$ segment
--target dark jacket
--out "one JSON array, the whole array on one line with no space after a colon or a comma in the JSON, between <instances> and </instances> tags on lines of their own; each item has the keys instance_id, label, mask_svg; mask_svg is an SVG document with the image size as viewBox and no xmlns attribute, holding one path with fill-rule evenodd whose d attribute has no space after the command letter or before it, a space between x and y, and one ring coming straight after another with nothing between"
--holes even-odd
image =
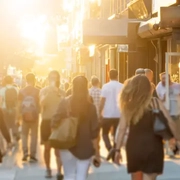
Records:
<instances>
[{"instance_id":1,"label":"dark jacket","mask_svg":"<svg viewBox=\"0 0 180 180\"><path fill-rule=\"evenodd\" d=\"M89 102L88 105L87 109L87 113L85 117L83 119L79 119L79 123L77 135L77 142L76 146L70 149L69 149L72 154L79 159L88 159L92 156L94 155L95 151L93 147L92 140L97 138L99 134L99 126L96 109L94 105L93 104ZM67 117L67 99L64 99L60 102L60 103L56 113L53 117L52 120L52 128L57 126L63 119ZM73 109L72 111L72 117L73 115ZM70 100L70 98L68 99L69 100Z\"/></svg>"}]
</instances>

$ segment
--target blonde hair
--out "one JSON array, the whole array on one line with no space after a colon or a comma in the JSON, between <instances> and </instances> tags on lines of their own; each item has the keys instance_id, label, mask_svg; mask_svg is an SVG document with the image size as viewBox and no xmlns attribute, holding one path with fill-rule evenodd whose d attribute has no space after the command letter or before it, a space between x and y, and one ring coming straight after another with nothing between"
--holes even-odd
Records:
<instances>
[{"instance_id":1,"label":"blonde hair","mask_svg":"<svg viewBox=\"0 0 180 180\"><path fill-rule=\"evenodd\" d=\"M131 78L126 81L120 96L120 105L121 111L123 115L128 122L128 124L137 124L144 114L149 108L152 96L152 87L149 81L145 75L137 75Z\"/></svg>"}]
</instances>

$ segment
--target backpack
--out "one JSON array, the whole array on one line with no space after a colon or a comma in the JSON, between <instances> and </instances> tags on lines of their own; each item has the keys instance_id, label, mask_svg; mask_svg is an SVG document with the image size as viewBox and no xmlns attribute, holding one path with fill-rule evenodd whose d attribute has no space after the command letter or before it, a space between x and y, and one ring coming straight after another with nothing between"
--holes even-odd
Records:
<instances>
[{"instance_id":1,"label":"backpack","mask_svg":"<svg viewBox=\"0 0 180 180\"><path fill-rule=\"evenodd\" d=\"M29 96L25 96L22 102L22 115L23 121L29 122L33 122L37 120L38 120L38 109L36 101L34 96L28 95Z\"/></svg>"},{"instance_id":2,"label":"backpack","mask_svg":"<svg viewBox=\"0 0 180 180\"><path fill-rule=\"evenodd\" d=\"M6 108L9 110L11 110L17 106L18 96L18 94L15 88L11 87L13 88L7 88L5 92L5 100Z\"/></svg>"}]
</instances>

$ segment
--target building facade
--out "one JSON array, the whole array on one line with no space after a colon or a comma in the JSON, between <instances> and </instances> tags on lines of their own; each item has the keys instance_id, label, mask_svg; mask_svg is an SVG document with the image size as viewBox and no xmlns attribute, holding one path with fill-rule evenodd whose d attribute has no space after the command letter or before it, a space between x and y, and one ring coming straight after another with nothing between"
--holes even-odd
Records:
<instances>
[{"instance_id":1,"label":"building facade","mask_svg":"<svg viewBox=\"0 0 180 180\"><path fill-rule=\"evenodd\" d=\"M85 60L83 65L88 77L93 74L94 74L101 78L102 83L108 81L108 73L109 69L115 68L119 70L119 81L123 82L126 78L133 76L136 69L139 68L149 68L153 70L155 75L154 80L156 84L159 80L159 73L165 70L165 52L178 52L180 49L179 41L180 37L179 27L180 29L179 21L180 17L178 11L180 2L177 0L172 1L166 0L163 1L159 0L103 0L97 1L89 1L86 5L87 11L84 22L83 31L83 41L84 45L89 46L95 45L94 55L86 61ZM179 72L180 65L178 57L172 57L169 67L172 77L176 77ZM167 18L169 21L165 22ZM168 13L173 12L175 13Z\"/></svg>"}]
</instances>

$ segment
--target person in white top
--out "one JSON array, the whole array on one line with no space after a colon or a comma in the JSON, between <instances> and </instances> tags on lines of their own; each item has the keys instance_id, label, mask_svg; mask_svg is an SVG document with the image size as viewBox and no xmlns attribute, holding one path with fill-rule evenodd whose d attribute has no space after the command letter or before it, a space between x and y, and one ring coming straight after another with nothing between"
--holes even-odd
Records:
<instances>
[{"instance_id":1,"label":"person in white top","mask_svg":"<svg viewBox=\"0 0 180 180\"><path fill-rule=\"evenodd\" d=\"M8 129L13 137L14 138L19 139L18 127L16 123L17 119L18 107L18 88L16 88L13 84L13 78L9 75L4 78L4 88L3 86L0 90L0 105L2 109L4 117L4 119L8 128Z\"/></svg>"},{"instance_id":2,"label":"person in white top","mask_svg":"<svg viewBox=\"0 0 180 180\"><path fill-rule=\"evenodd\" d=\"M178 132L179 132L180 132L180 84L171 81L170 74L169 77L169 108L169 112L173 120L175 121ZM165 72L160 74L160 80L161 80L158 84L156 88L157 94L159 98L164 104L165 106L166 98L166 74ZM168 143L166 143L166 150L168 155L173 156L173 155L170 149L168 149ZM178 151L178 148L176 147L175 151L174 149L174 153L175 155ZM179 137L180 137L180 133L179 133Z\"/></svg>"},{"instance_id":3,"label":"person in white top","mask_svg":"<svg viewBox=\"0 0 180 180\"><path fill-rule=\"evenodd\" d=\"M169 101L170 107L169 111L171 116L174 117L180 116L180 84L178 83L176 83L172 82L170 76L169 77ZM166 75L167 74L164 73L160 74L160 80L161 80L158 84L156 88L156 89L159 99L165 103L166 91Z\"/></svg>"},{"instance_id":4,"label":"person in white top","mask_svg":"<svg viewBox=\"0 0 180 180\"><path fill-rule=\"evenodd\" d=\"M110 70L109 74L110 78L110 82L109 82L102 86L101 97L99 113L101 117L100 118L103 132L102 132L105 145L108 151L110 151L115 145L115 141L113 147L112 145L109 138L109 133L112 127L113 127L114 132L113 136L115 136L115 134L120 118L120 113L118 105L118 98L119 94L123 87L123 84L119 83L118 80L118 71L114 69L112 70Z\"/></svg>"}]
</instances>

